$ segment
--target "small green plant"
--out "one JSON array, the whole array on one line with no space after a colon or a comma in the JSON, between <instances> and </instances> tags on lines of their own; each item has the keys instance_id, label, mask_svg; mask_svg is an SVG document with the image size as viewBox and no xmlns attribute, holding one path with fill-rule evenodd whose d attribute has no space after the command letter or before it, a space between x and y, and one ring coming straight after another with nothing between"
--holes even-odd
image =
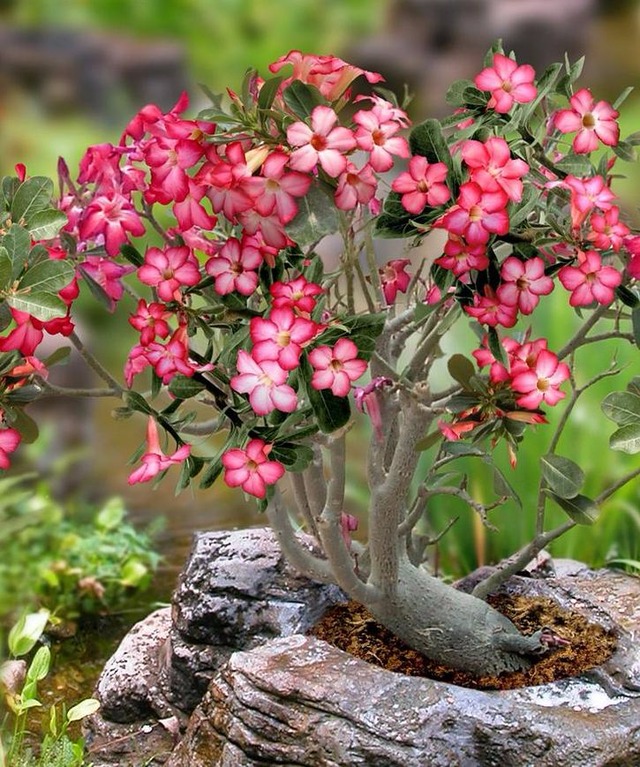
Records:
<instances>
[{"instance_id":1,"label":"small green plant","mask_svg":"<svg viewBox=\"0 0 640 767\"><path fill-rule=\"evenodd\" d=\"M49 709L46 730L39 745L31 734L30 711L43 705L38 697L38 683L47 677L51 667L51 650L43 643L33 654L28 665L23 658L31 653L41 638L50 617L49 610L42 609L38 612L25 614L10 630L8 638L9 659L0 668L0 683L7 711L2 721L0 745L0 767L81 767L84 763L84 748L82 740L71 740L68 731L69 725L94 713L99 707L99 702L91 697L67 709L64 703L59 710L55 705Z\"/></svg>"},{"instance_id":2,"label":"small green plant","mask_svg":"<svg viewBox=\"0 0 640 767\"><path fill-rule=\"evenodd\" d=\"M78 514L68 514L51 496L46 484L40 484L34 489L28 485L29 475L0 479L0 527L3 531L0 547L0 617L11 616L17 605L49 609L53 620L69 620L121 609L149 585L160 558L152 547L153 530L141 532L125 521L126 513L122 500L113 497L96 510L80 509Z\"/></svg>"}]
</instances>

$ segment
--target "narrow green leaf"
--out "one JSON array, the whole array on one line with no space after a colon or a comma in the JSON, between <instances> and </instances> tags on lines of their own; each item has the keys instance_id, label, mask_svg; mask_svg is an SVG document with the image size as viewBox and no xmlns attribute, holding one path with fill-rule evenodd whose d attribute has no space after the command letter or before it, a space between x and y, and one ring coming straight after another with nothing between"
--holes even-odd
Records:
<instances>
[{"instance_id":1,"label":"narrow green leaf","mask_svg":"<svg viewBox=\"0 0 640 767\"><path fill-rule=\"evenodd\" d=\"M620 106L626 99L631 93L635 88L632 86L627 86L613 103L612 105L614 109L618 110Z\"/></svg>"},{"instance_id":2,"label":"narrow green leaf","mask_svg":"<svg viewBox=\"0 0 640 767\"><path fill-rule=\"evenodd\" d=\"M597 520L600 510L593 500L583 495L578 495L572 498L561 498L548 489L546 492L575 523L581 525L591 525Z\"/></svg>"},{"instance_id":3,"label":"narrow green leaf","mask_svg":"<svg viewBox=\"0 0 640 767\"><path fill-rule=\"evenodd\" d=\"M631 392L625 391L616 391L607 395L602 402L601 407L605 416L620 426L640 423L640 396Z\"/></svg>"},{"instance_id":4,"label":"narrow green leaf","mask_svg":"<svg viewBox=\"0 0 640 767\"><path fill-rule=\"evenodd\" d=\"M443 435L438 429L436 429L428 434L420 440L418 442L416 445L416 450L419 452L425 451L433 446L442 439Z\"/></svg>"},{"instance_id":5,"label":"narrow green leaf","mask_svg":"<svg viewBox=\"0 0 640 767\"><path fill-rule=\"evenodd\" d=\"M258 100L258 108L262 110L266 110L270 109L280 86L284 78L281 75L265 80L260 90Z\"/></svg>"},{"instance_id":6,"label":"narrow green leaf","mask_svg":"<svg viewBox=\"0 0 640 767\"><path fill-rule=\"evenodd\" d=\"M507 363L505 351L495 327L489 327L487 333L489 349L497 361L507 365Z\"/></svg>"},{"instance_id":7,"label":"narrow green leaf","mask_svg":"<svg viewBox=\"0 0 640 767\"><path fill-rule=\"evenodd\" d=\"M175 397L181 399L188 399L197 395L202 392L205 388L203 384L193 378L182 375L176 375L171 381L168 388L170 393Z\"/></svg>"},{"instance_id":8,"label":"narrow green leaf","mask_svg":"<svg viewBox=\"0 0 640 767\"><path fill-rule=\"evenodd\" d=\"M41 321L47 321L65 316L67 312L67 307L61 299L50 293L18 293L5 296L8 305L15 309L29 314Z\"/></svg>"},{"instance_id":9,"label":"narrow green leaf","mask_svg":"<svg viewBox=\"0 0 640 767\"><path fill-rule=\"evenodd\" d=\"M519 495L511 483L507 479L503 472L495 466L493 468L493 482L494 492L499 496L513 499L517 503L518 507L522 508L522 501Z\"/></svg>"},{"instance_id":10,"label":"narrow green leaf","mask_svg":"<svg viewBox=\"0 0 640 767\"><path fill-rule=\"evenodd\" d=\"M633 146L625 141L620 141L615 145L611 147L616 156L626 162L635 162L637 159L637 153Z\"/></svg>"},{"instance_id":11,"label":"narrow green leaf","mask_svg":"<svg viewBox=\"0 0 640 767\"><path fill-rule=\"evenodd\" d=\"M142 395L135 391L131 390L125 394L126 403L131 409L145 414L155 416L155 412L148 404Z\"/></svg>"},{"instance_id":12,"label":"narrow green leaf","mask_svg":"<svg viewBox=\"0 0 640 767\"><path fill-rule=\"evenodd\" d=\"M207 489L214 483L222 471L223 467L221 461L218 459L214 459L209 464L208 468L203 473L200 479L199 488L202 489Z\"/></svg>"},{"instance_id":13,"label":"narrow green leaf","mask_svg":"<svg viewBox=\"0 0 640 767\"><path fill-rule=\"evenodd\" d=\"M23 222L28 225L31 218L37 213L50 207L51 198L53 193L53 183L49 178L41 176L35 176L21 183L14 195L11 207L11 215L13 222L19 224Z\"/></svg>"},{"instance_id":14,"label":"narrow green leaf","mask_svg":"<svg viewBox=\"0 0 640 767\"><path fill-rule=\"evenodd\" d=\"M27 271L19 282L18 291L24 291L27 289L34 292L56 294L71 282L75 274L75 269L72 263L65 260L50 260L41 262L30 268Z\"/></svg>"},{"instance_id":15,"label":"narrow green leaf","mask_svg":"<svg viewBox=\"0 0 640 767\"><path fill-rule=\"evenodd\" d=\"M640 452L640 422L623 426L612 434L609 441L610 447L613 449L630 454L634 454Z\"/></svg>"},{"instance_id":16,"label":"narrow green leaf","mask_svg":"<svg viewBox=\"0 0 640 767\"><path fill-rule=\"evenodd\" d=\"M25 444L31 444L35 442L39 435L39 430L36 422L21 407L12 408L12 421L11 425L21 434L22 440Z\"/></svg>"},{"instance_id":17,"label":"narrow green leaf","mask_svg":"<svg viewBox=\"0 0 640 767\"><path fill-rule=\"evenodd\" d=\"M327 433L333 432L347 424L351 416L350 404L348 397L336 397L329 389L317 390L308 385L308 398L322 432Z\"/></svg>"},{"instance_id":18,"label":"narrow green leaf","mask_svg":"<svg viewBox=\"0 0 640 767\"><path fill-rule=\"evenodd\" d=\"M452 455L460 457L463 456L476 456L486 458L491 458L486 452L479 448L462 441L459 442L449 441L443 443L442 447L444 451Z\"/></svg>"},{"instance_id":19,"label":"narrow green leaf","mask_svg":"<svg viewBox=\"0 0 640 767\"><path fill-rule=\"evenodd\" d=\"M542 475L545 481L554 494L565 499L570 499L576 497L579 493L584 482L584 474L582 470L576 463L569 459L555 454L550 453L540 457L540 462Z\"/></svg>"},{"instance_id":20,"label":"narrow green leaf","mask_svg":"<svg viewBox=\"0 0 640 767\"><path fill-rule=\"evenodd\" d=\"M51 663L51 652L49 646L43 646L38 649L29 666L27 673L27 680L34 682L40 681L46 677L49 672Z\"/></svg>"}]
</instances>

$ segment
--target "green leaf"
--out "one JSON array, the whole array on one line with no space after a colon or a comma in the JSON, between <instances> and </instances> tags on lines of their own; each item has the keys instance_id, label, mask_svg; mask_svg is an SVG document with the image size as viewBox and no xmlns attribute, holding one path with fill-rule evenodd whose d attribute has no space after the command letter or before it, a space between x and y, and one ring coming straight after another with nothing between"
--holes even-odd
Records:
<instances>
[{"instance_id":1,"label":"green leaf","mask_svg":"<svg viewBox=\"0 0 640 767\"><path fill-rule=\"evenodd\" d=\"M144 259L137 249L129 244L125 244L120 246L120 251L121 255L125 258L132 264L136 267L141 267L144 263Z\"/></svg>"},{"instance_id":2,"label":"green leaf","mask_svg":"<svg viewBox=\"0 0 640 767\"><path fill-rule=\"evenodd\" d=\"M270 458L281 462L289 472L299 472L305 470L313 460L314 456L313 449L308 446L297 443L279 443L273 446Z\"/></svg>"},{"instance_id":3,"label":"green leaf","mask_svg":"<svg viewBox=\"0 0 640 767\"><path fill-rule=\"evenodd\" d=\"M325 433L330 433L335 431L348 423L350 419L351 415L350 405L348 397L336 397L329 389L317 390L308 385L308 398L321 431Z\"/></svg>"},{"instance_id":4,"label":"green leaf","mask_svg":"<svg viewBox=\"0 0 640 767\"><path fill-rule=\"evenodd\" d=\"M41 176L35 176L21 183L14 195L11 207L11 216L14 223L19 223L23 222L28 225L32 217L37 213L50 207L53 190L53 183L49 178Z\"/></svg>"},{"instance_id":5,"label":"green leaf","mask_svg":"<svg viewBox=\"0 0 640 767\"><path fill-rule=\"evenodd\" d=\"M609 441L610 447L613 449L630 454L634 454L640 452L640 422L623 426L612 434Z\"/></svg>"},{"instance_id":6,"label":"green leaf","mask_svg":"<svg viewBox=\"0 0 640 767\"><path fill-rule=\"evenodd\" d=\"M67 307L63 301L56 296L49 293L17 293L6 295L6 301L9 306L19 311L25 312L37 319L44 322L65 316L67 312Z\"/></svg>"},{"instance_id":7,"label":"green leaf","mask_svg":"<svg viewBox=\"0 0 640 767\"><path fill-rule=\"evenodd\" d=\"M283 80L283 76L276 76L265 81L260 90L258 100L258 108L262 110L270 109L280 86Z\"/></svg>"},{"instance_id":8,"label":"green leaf","mask_svg":"<svg viewBox=\"0 0 640 767\"><path fill-rule=\"evenodd\" d=\"M43 646L38 649L29 666L27 673L27 680L35 682L40 681L46 677L50 669L51 661L51 652L48 646Z\"/></svg>"},{"instance_id":9,"label":"green leaf","mask_svg":"<svg viewBox=\"0 0 640 767\"><path fill-rule=\"evenodd\" d=\"M319 105L326 104L326 101L318 89L299 80L294 80L283 92L283 99L287 107L297 116L303 120L307 119L315 107Z\"/></svg>"},{"instance_id":10,"label":"green leaf","mask_svg":"<svg viewBox=\"0 0 640 767\"><path fill-rule=\"evenodd\" d=\"M431 118L414 127L410 134L409 141L412 155L419 155L427 158L430 163L443 162L448 168L450 173L454 174L454 168L450 152L445 139L443 135L441 126L438 120Z\"/></svg>"},{"instance_id":11,"label":"green leaf","mask_svg":"<svg viewBox=\"0 0 640 767\"><path fill-rule=\"evenodd\" d=\"M591 525L597 520L600 510L593 500L583 495L578 495L572 498L563 498L555 494L550 490L545 491L576 524L585 525Z\"/></svg>"},{"instance_id":12,"label":"green leaf","mask_svg":"<svg viewBox=\"0 0 640 767\"><path fill-rule=\"evenodd\" d=\"M31 444L35 442L39 435L39 430L37 424L22 408L17 407L12 409L11 425L20 433L22 440L25 444Z\"/></svg>"},{"instance_id":13,"label":"green leaf","mask_svg":"<svg viewBox=\"0 0 640 767\"><path fill-rule=\"evenodd\" d=\"M138 587L149 573L148 569L143 563L136 559L129 559L122 568L119 581L123 586L134 588Z\"/></svg>"},{"instance_id":14,"label":"green leaf","mask_svg":"<svg viewBox=\"0 0 640 767\"><path fill-rule=\"evenodd\" d=\"M204 489L209 488L216 480L222 471L223 467L221 461L218 459L214 459L209 464L208 468L203 473L200 479L199 488Z\"/></svg>"},{"instance_id":15,"label":"green leaf","mask_svg":"<svg viewBox=\"0 0 640 767\"><path fill-rule=\"evenodd\" d=\"M155 412L148 404L142 395L135 391L131 390L126 393L125 398L127 406L133 410L139 412L149 415L155 416Z\"/></svg>"},{"instance_id":16,"label":"green leaf","mask_svg":"<svg viewBox=\"0 0 640 767\"><path fill-rule=\"evenodd\" d=\"M45 293L56 294L71 282L75 274L75 268L70 262L63 260L50 260L41 262L28 269L20 281L18 288L19 292L28 289L40 293Z\"/></svg>"},{"instance_id":17,"label":"green leaf","mask_svg":"<svg viewBox=\"0 0 640 767\"><path fill-rule=\"evenodd\" d=\"M100 707L100 701L94 698L87 698L69 709L67 712L66 718L69 723L81 720L95 713Z\"/></svg>"},{"instance_id":18,"label":"green leaf","mask_svg":"<svg viewBox=\"0 0 640 767\"><path fill-rule=\"evenodd\" d=\"M524 190L522 199L515 211L511 217L510 224L512 230L516 229L520 224L525 222L527 218L539 202L540 196L539 191L532 186L527 185Z\"/></svg>"},{"instance_id":19,"label":"green leaf","mask_svg":"<svg viewBox=\"0 0 640 767\"><path fill-rule=\"evenodd\" d=\"M496 360L506 365L507 363L505 351L495 327L489 327L487 333L489 350L490 350Z\"/></svg>"},{"instance_id":20,"label":"green leaf","mask_svg":"<svg viewBox=\"0 0 640 767\"><path fill-rule=\"evenodd\" d=\"M59 347L48 356L44 361L45 366L49 368L56 364L64 363L70 355L71 351L71 346L65 346L63 347Z\"/></svg>"},{"instance_id":21,"label":"green leaf","mask_svg":"<svg viewBox=\"0 0 640 767\"><path fill-rule=\"evenodd\" d=\"M620 285L615 288L617 298L618 298L627 306L634 309L640 305L640 299L635 291L623 285Z\"/></svg>"},{"instance_id":22,"label":"green leaf","mask_svg":"<svg viewBox=\"0 0 640 767\"><path fill-rule=\"evenodd\" d=\"M448 361L447 366L449 372L453 379L462 385L464 389L470 390L470 379L474 376L476 371L474 365L468 358L458 353L451 356Z\"/></svg>"},{"instance_id":23,"label":"green leaf","mask_svg":"<svg viewBox=\"0 0 640 767\"><path fill-rule=\"evenodd\" d=\"M181 399L187 399L196 396L204 390L205 386L201 383L193 378L182 375L177 375L172 378L168 388L170 393L175 397Z\"/></svg>"},{"instance_id":24,"label":"green leaf","mask_svg":"<svg viewBox=\"0 0 640 767\"><path fill-rule=\"evenodd\" d=\"M617 392L612 392L606 396L602 402L601 407L605 416L620 426L640 423L640 396L630 392L619 391Z\"/></svg>"},{"instance_id":25,"label":"green leaf","mask_svg":"<svg viewBox=\"0 0 640 767\"><path fill-rule=\"evenodd\" d=\"M499 496L513 499L521 509L522 507L522 500L517 492L501 470L494 466L493 469L493 482L494 492Z\"/></svg>"},{"instance_id":26,"label":"green leaf","mask_svg":"<svg viewBox=\"0 0 640 767\"><path fill-rule=\"evenodd\" d=\"M31 239L27 230L14 223L2 239L2 244L6 249L9 257L12 263L12 275L13 279L17 279L21 272L29 256L31 248Z\"/></svg>"},{"instance_id":27,"label":"green leaf","mask_svg":"<svg viewBox=\"0 0 640 767\"><path fill-rule=\"evenodd\" d=\"M571 499L578 495L584 482L584 472L573 460L550 453L540 457L541 472L546 483L553 493L562 499Z\"/></svg>"},{"instance_id":28,"label":"green leaf","mask_svg":"<svg viewBox=\"0 0 640 767\"><path fill-rule=\"evenodd\" d=\"M326 235L336 233L339 229L338 214L334 204L332 192L329 188L325 189L318 183L314 183L306 196L298 200L299 209L297 215L287 226L287 232L291 238L303 248L314 245Z\"/></svg>"},{"instance_id":29,"label":"green leaf","mask_svg":"<svg viewBox=\"0 0 640 767\"><path fill-rule=\"evenodd\" d=\"M635 344L640 349L640 307L639 307L632 310L632 330Z\"/></svg>"},{"instance_id":30,"label":"green leaf","mask_svg":"<svg viewBox=\"0 0 640 767\"><path fill-rule=\"evenodd\" d=\"M29 219L28 228L33 240L48 240L54 238L62 227L67 223L67 216L60 210L51 208L35 212Z\"/></svg>"},{"instance_id":31,"label":"green leaf","mask_svg":"<svg viewBox=\"0 0 640 767\"><path fill-rule=\"evenodd\" d=\"M635 88L632 86L627 86L613 103L612 105L614 109L618 110L620 106L626 99L631 93Z\"/></svg>"},{"instance_id":32,"label":"green leaf","mask_svg":"<svg viewBox=\"0 0 640 767\"><path fill-rule=\"evenodd\" d=\"M637 159L637 153L633 146L625 141L620 141L615 145L611 147L616 156L627 162L635 162Z\"/></svg>"},{"instance_id":33,"label":"green leaf","mask_svg":"<svg viewBox=\"0 0 640 767\"><path fill-rule=\"evenodd\" d=\"M569 154L564 157L555 164L555 167L567 174L571 174L580 177L589 176L592 172L592 164L586 155Z\"/></svg>"},{"instance_id":34,"label":"green leaf","mask_svg":"<svg viewBox=\"0 0 640 767\"><path fill-rule=\"evenodd\" d=\"M425 451L429 449L442 439L443 435L437 428L435 430L428 434L416 443L416 450L419 452Z\"/></svg>"},{"instance_id":35,"label":"green leaf","mask_svg":"<svg viewBox=\"0 0 640 767\"><path fill-rule=\"evenodd\" d=\"M12 263L6 249L0 245L0 291L5 291L12 285Z\"/></svg>"},{"instance_id":36,"label":"green leaf","mask_svg":"<svg viewBox=\"0 0 640 767\"><path fill-rule=\"evenodd\" d=\"M490 458L486 452L479 448L462 441L459 442L455 441L447 441L442 444L442 449L451 455L459 457L464 456L474 456L486 458Z\"/></svg>"},{"instance_id":37,"label":"green leaf","mask_svg":"<svg viewBox=\"0 0 640 767\"><path fill-rule=\"evenodd\" d=\"M42 609L35 613L29 613L20 618L10 631L8 637L8 645L10 653L14 657L19 657L28 653L36 643L42 634L47 624L50 614L49 610Z\"/></svg>"},{"instance_id":38,"label":"green leaf","mask_svg":"<svg viewBox=\"0 0 640 767\"><path fill-rule=\"evenodd\" d=\"M104 531L109 531L116 530L122 523L125 517L126 512L121 498L111 498L101 508L96 518L96 524L98 528Z\"/></svg>"}]
</instances>

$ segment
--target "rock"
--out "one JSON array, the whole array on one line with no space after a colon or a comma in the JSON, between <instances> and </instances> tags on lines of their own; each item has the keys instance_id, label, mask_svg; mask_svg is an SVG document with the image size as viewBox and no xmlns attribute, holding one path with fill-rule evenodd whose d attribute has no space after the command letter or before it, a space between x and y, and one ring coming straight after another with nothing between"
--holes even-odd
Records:
<instances>
[{"instance_id":1,"label":"rock","mask_svg":"<svg viewBox=\"0 0 640 767\"><path fill-rule=\"evenodd\" d=\"M427 764L436 767L618 767L640 766L640 648L634 640L640 630L640 579L610 570L592 571L575 562L553 562L556 578L516 576L502 587L504 591L551 598L617 634L619 646L611 660L584 675L546 685L509 691L486 692L389 672L348 655L319 640L303 635L327 607L343 598L338 589L307 581L285 563L270 530L199 534L177 588L171 610L158 611L133 629L103 672L96 692L104 707L85 728L93 767L139 767L144 764L172 767L262 767L273 764L319 767L421 767ZM176 746L180 728L193 708L183 739Z\"/></svg>"},{"instance_id":2,"label":"rock","mask_svg":"<svg viewBox=\"0 0 640 767\"><path fill-rule=\"evenodd\" d=\"M496 765L503 767L621 767L640 763L640 698L610 697L595 681L567 680L535 688L498 692L483 692L419 678L403 676L370 665L307 635L273 640L249 652L236 652L215 680L191 720L187 733L167 763L167 767L255 767L266 764L285 764L300 767L347 767L359 765L382 767L468 767Z\"/></svg>"},{"instance_id":3,"label":"rock","mask_svg":"<svg viewBox=\"0 0 640 767\"><path fill-rule=\"evenodd\" d=\"M101 716L113 722L128 723L143 720L155 714L160 717L173 715L173 711L167 704L157 686L159 674L163 663L162 657L166 650L171 622L171 615L168 607L156 611L134 626L124 638L115 653L108 661L99 678L96 688L96 695L101 703Z\"/></svg>"},{"instance_id":4,"label":"rock","mask_svg":"<svg viewBox=\"0 0 640 767\"><path fill-rule=\"evenodd\" d=\"M213 675L235 651L257 646L271 638L306 632L316 622L329 606L343 600L345 596L335 587L316 583L298 574L282 556L274 534L270 529L259 528L232 532L204 533L197 536L187 566L181 575L173 600L173 625L171 633L171 657L166 676L171 703L190 713L201 699Z\"/></svg>"},{"instance_id":5,"label":"rock","mask_svg":"<svg viewBox=\"0 0 640 767\"><path fill-rule=\"evenodd\" d=\"M255 767L266 764L294 764L298 767L412 766L473 767L625 767L640 764L640 648L634 640L640 628L640 580L619 572L591 569L560 561L556 563L557 578L513 577L502 589L508 592L553 598L565 608L580 612L618 635L618 650L606 664L584 675L541 686L509 691L481 692L427 679L398 675L370 665L311 637L297 636L269 641L260 647L234 654L213 680L199 707L193 713L185 735L166 767Z\"/></svg>"},{"instance_id":6,"label":"rock","mask_svg":"<svg viewBox=\"0 0 640 767\"><path fill-rule=\"evenodd\" d=\"M262 644L266 639L304 632L315 623L328 606L345 599L338 588L315 583L298 575L284 560L271 529L198 534L190 558L179 580L172 607L156 611L132 628L105 667L98 681L95 693L101 704L101 710L82 724L94 766L138 767L142 764L164 764L175 743L174 736L176 728L201 700L212 677L236 651Z\"/></svg>"}]
</instances>

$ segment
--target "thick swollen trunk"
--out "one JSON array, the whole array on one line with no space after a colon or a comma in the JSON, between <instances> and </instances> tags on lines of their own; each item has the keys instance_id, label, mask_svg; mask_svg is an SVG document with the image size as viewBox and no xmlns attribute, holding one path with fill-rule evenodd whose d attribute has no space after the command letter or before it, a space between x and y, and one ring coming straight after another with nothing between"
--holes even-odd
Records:
<instances>
[{"instance_id":1,"label":"thick swollen trunk","mask_svg":"<svg viewBox=\"0 0 640 767\"><path fill-rule=\"evenodd\" d=\"M492 675L527 668L531 663L531 656L545 649L537 634L532 637L524 637L509 620L483 601L466 593L458 591L404 560L400 564L396 593L366 605L374 617L410 646L436 662L467 671L477 676Z\"/></svg>"}]
</instances>

